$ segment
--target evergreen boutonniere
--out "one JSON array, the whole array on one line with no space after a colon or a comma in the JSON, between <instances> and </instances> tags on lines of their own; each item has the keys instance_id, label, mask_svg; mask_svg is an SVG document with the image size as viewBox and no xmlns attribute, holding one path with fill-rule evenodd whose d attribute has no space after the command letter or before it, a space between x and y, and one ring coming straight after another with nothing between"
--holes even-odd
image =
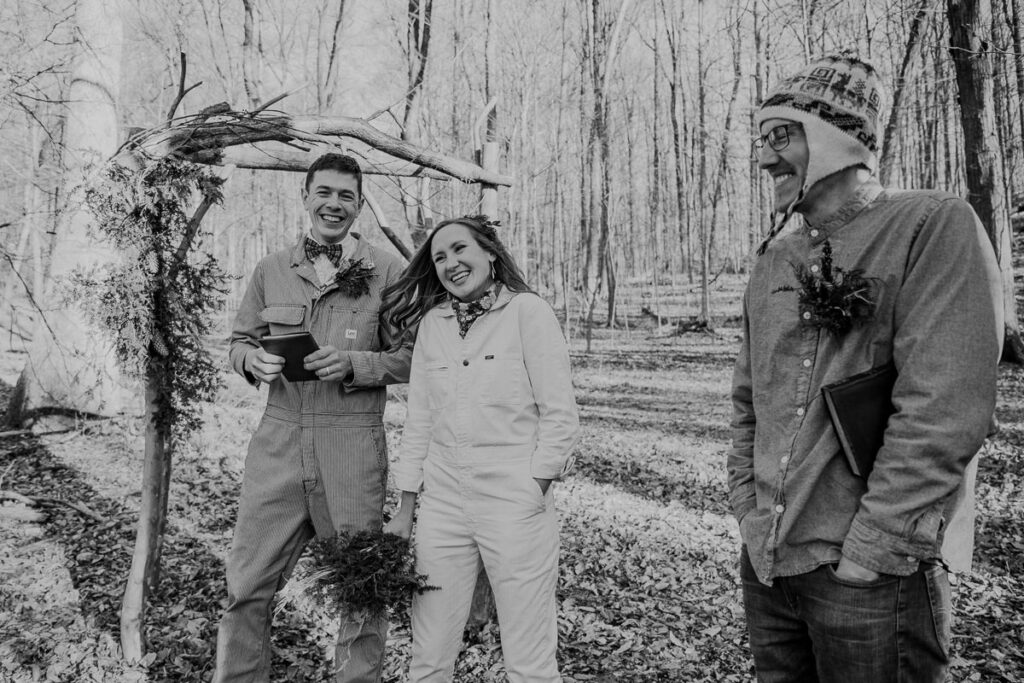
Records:
<instances>
[{"instance_id":1,"label":"evergreen boutonniere","mask_svg":"<svg viewBox=\"0 0 1024 683\"><path fill-rule=\"evenodd\" d=\"M359 298L369 293L369 282L375 275L375 266L371 263L366 263L363 258L353 261L347 261L336 273L334 280L341 292L353 298Z\"/></svg>"},{"instance_id":2,"label":"evergreen boutonniere","mask_svg":"<svg viewBox=\"0 0 1024 683\"><path fill-rule=\"evenodd\" d=\"M802 324L826 331L838 337L850 331L854 325L861 324L872 319L876 302L872 290L874 278L866 278L862 269L846 269L833 265L831 243L824 240L819 272L814 272L804 264L792 264L799 287L787 285L778 288L774 292L797 291Z\"/></svg>"},{"instance_id":3,"label":"evergreen boutonniere","mask_svg":"<svg viewBox=\"0 0 1024 683\"><path fill-rule=\"evenodd\" d=\"M409 610L413 594L438 589L427 584L427 576L415 572L415 559L409 541L398 536L377 531L359 531L354 533L339 531L334 537L312 540L308 547L312 557L312 569L289 582L279 595L278 610L294 602L301 595L324 607L334 618L345 613L361 619L381 616L387 613L399 614Z\"/></svg>"}]
</instances>

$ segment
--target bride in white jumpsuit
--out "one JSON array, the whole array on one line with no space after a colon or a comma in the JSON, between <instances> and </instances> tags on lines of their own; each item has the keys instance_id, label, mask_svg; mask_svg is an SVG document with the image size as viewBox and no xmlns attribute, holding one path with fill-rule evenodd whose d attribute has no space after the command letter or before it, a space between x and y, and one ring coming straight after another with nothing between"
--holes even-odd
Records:
<instances>
[{"instance_id":1,"label":"bride in white jumpsuit","mask_svg":"<svg viewBox=\"0 0 1024 683\"><path fill-rule=\"evenodd\" d=\"M505 666L510 683L556 683L561 681L555 657L557 643L556 596L559 538L550 484L569 470L579 427L566 343L551 307L529 289L493 227L482 217L465 217L441 223L411 261L402 278L385 295L385 317L399 329L418 327L411 368L407 418L394 477L401 494L401 506L385 531L409 537L418 498L419 506L414 543L418 570L440 589L415 596L412 611L413 642L410 683L451 682L481 562L485 568L495 596Z\"/></svg>"}]
</instances>

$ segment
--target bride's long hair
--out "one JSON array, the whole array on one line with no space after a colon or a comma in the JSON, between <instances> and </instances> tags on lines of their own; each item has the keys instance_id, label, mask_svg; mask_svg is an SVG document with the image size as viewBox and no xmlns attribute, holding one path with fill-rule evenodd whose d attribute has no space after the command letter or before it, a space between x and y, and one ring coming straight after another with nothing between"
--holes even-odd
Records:
<instances>
[{"instance_id":1,"label":"bride's long hair","mask_svg":"<svg viewBox=\"0 0 1024 683\"><path fill-rule=\"evenodd\" d=\"M427 311L444 301L450 295L437 276L431 253L433 237L444 227L457 224L466 226L480 247L485 251L495 256L493 264L495 280L513 292L532 292L511 255L498 236L495 225L486 216L478 215L450 219L439 223L415 254L399 279L382 292L381 322L390 330L396 339L401 339L416 327Z\"/></svg>"}]
</instances>

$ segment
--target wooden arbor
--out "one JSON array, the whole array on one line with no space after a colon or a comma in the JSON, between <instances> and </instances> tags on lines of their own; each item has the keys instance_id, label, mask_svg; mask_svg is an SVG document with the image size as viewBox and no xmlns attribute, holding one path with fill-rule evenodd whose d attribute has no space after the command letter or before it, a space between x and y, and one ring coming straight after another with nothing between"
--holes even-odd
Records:
<instances>
[{"instance_id":1,"label":"wooden arbor","mask_svg":"<svg viewBox=\"0 0 1024 683\"><path fill-rule=\"evenodd\" d=\"M278 112L238 112L225 105L215 105L194 116L173 119L159 128L136 132L117 154L117 161L139 168L147 159L173 157L189 161L253 169L305 171L315 151L348 151L342 139L353 138L395 159L387 162L361 161L365 175L453 179L481 185L481 211L493 216L497 210L497 186L511 186L511 179L497 172L497 143L488 140L480 148L481 165L449 157L382 133L363 119L344 117L297 117ZM162 388L156 378L146 377L146 430L142 493L136 542L122 605L120 630L123 654L128 661L140 661L144 654L143 632L148 601L158 582L163 534L165 530L172 459L166 444L169 436L157 420ZM364 187L363 195L380 228L407 260L412 250L395 235L372 193ZM192 238L213 200L206 196L193 216L189 227ZM477 602L487 602L486 582L481 581ZM485 606L476 610L477 615L490 611Z\"/></svg>"}]
</instances>

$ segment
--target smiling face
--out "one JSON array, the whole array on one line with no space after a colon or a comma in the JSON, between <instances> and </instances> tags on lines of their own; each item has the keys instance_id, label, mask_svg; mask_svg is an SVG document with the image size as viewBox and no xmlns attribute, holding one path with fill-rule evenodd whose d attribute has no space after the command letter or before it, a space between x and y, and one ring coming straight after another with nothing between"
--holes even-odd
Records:
<instances>
[{"instance_id":1,"label":"smiling face","mask_svg":"<svg viewBox=\"0 0 1024 683\"><path fill-rule=\"evenodd\" d=\"M362 206L362 202L356 177L352 174L329 169L323 169L315 172L309 183L308 188L303 188L302 195L304 205L310 217L313 235L324 244L333 244L339 242L346 237Z\"/></svg>"},{"instance_id":2,"label":"smiling face","mask_svg":"<svg viewBox=\"0 0 1024 683\"><path fill-rule=\"evenodd\" d=\"M797 198L806 178L809 158L809 149L803 129L793 125L793 120L774 118L763 121L760 128L761 135L767 136L772 129L781 126L788 126L788 143L783 149L776 151L767 142L758 150L757 157L759 167L769 173L774 181L774 211L780 213L785 211Z\"/></svg>"},{"instance_id":3,"label":"smiling face","mask_svg":"<svg viewBox=\"0 0 1024 683\"><path fill-rule=\"evenodd\" d=\"M474 237L470 228L460 223L455 223L443 227L432 236L431 255L437 276L446 290L462 301L473 301L481 296L494 282L491 276L491 265L496 257L482 248Z\"/></svg>"}]
</instances>

